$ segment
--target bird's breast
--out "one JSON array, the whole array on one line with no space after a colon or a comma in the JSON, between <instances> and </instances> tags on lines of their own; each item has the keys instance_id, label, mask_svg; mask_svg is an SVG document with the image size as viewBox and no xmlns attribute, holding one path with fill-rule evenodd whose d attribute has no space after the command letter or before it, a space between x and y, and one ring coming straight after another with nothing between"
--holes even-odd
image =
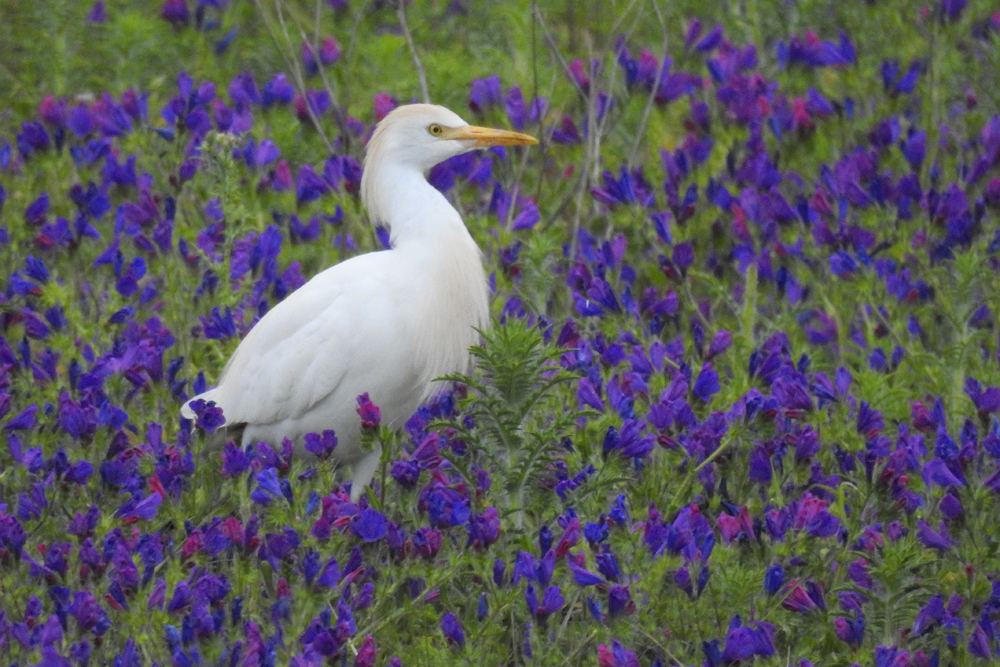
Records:
<instances>
[{"instance_id":1,"label":"bird's breast","mask_svg":"<svg viewBox=\"0 0 1000 667\"><path fill-rule=\"evenodd\" d=\"M413 316L407 327L415 342L416 357L412 361L414 370L424 385L443 375L465 372L469 369L469 347L479 342L478 330L488 326L488 289L478 249L469 237L468 243L461 248L465 252L425 253L414 260L424 265L420 269L409 274L423 276L420 280L414 281L408 290L410 301L401 307L412 312Z\"/></svg>"}]
</instances>

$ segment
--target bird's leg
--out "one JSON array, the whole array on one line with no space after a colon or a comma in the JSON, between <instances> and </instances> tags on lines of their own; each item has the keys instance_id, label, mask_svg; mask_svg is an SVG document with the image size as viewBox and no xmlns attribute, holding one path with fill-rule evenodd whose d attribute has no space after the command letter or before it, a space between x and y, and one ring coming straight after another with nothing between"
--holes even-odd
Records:
<instances>
[{"instance_id":1,"label":"bird's leg","mask_svg":"<svg viewBox=\"0 0 1000 667\"><path fill-rule=\"evenodd\" d=\"M371 481L381 459L382 449L381 444L376 444L375 449L367 453L357 462L352 466L353 472L351 490L351 502L356 503L360 498L363 493L365 488Z\"/></svg>"}]
</instances>

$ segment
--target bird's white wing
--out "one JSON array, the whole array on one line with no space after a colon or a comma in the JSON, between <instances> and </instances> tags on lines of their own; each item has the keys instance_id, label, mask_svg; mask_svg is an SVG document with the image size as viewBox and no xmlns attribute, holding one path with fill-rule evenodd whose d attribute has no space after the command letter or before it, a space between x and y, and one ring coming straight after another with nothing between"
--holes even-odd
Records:
<instances>
[{"instance_id":1,"label":"bird's white wing","mask_svg":"<svg viewBox=\"0 0 1000 667\"><path fill-rule=\"evenodd\" d=\"M399 321L401 309L394 294L393 272L387 253L377 252L359 256L330 268L319 274L268 312L247 335L223 372L218 386L209 397L221 407L228 423L266 424L297 417L335 391L346 381L353 386L379 386L378 379L388 372L405 373L406 369L386 367L400 362L398 355L387 355L387 348L398 348L406 324Z\"/></svg>"}]
</instances>

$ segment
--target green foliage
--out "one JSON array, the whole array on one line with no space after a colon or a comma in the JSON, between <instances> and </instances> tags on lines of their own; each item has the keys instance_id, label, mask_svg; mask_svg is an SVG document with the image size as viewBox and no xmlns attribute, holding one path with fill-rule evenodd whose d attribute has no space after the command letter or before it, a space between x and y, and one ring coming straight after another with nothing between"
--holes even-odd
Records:
<instances>
[{"instance_id":1,"label":"green foliage","mask_svg":"<svg viewBox=\"0 0 1000 667\"><path fill-rule=\"evenodd\" d=\"M483 332L484 344L470 348L476 367L475 375L452 375L445 379L466 385L472 390L467 408L474 428L458 422L446 423L481 459L480 468L498 470L498 481L506 496L503 506L506 511L529 514L531 525L539 526L541 517L533 514L543 483L551 474L551 465L557 461L567 433L585 413L567 408L557 388L576 378L557 363L561 351L545 345L541 331L520 320L515 320ZM524 517L518 517L518 522L523 525ZM467 472L466 479L475 478Z\"/></svg>"}]
</instances>

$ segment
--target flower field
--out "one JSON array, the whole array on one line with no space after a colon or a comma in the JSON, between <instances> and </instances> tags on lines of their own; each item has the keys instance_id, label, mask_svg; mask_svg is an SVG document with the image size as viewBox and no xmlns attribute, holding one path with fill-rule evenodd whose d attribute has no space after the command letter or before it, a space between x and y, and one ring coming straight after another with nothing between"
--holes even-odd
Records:
<instances>
[{"instance_id":1,"label":"flower field","mask_svg":"<svg viewBox=\"0 0 1000 667\"><path fill-rule=\"evenodd\" d=\"M1000 12L986 0L742 2L383 0L110 0L93 4L55 1L0 5L0 457L0 665L148 667L378 665L873 665L889 667L990 664L1000 653ZM371 488L353 504L347 474L333 463L337 433L307 435L304 455L289 442L216 446L219 409L201 404L195 423L180 417L180 405L215 382L231 352L262 315L328 265L388 246L388 232L371 227L358 197L366 142L377 122L398 105L426 99L446 105L471 123L532 133L539 146L470 152L434 167L428 178L458 209L484 254L494 315L471 374L448 378L451 389L393 429L364 394L357 405L364 445L385 451Z\"/></svg>"}]
</instances>

